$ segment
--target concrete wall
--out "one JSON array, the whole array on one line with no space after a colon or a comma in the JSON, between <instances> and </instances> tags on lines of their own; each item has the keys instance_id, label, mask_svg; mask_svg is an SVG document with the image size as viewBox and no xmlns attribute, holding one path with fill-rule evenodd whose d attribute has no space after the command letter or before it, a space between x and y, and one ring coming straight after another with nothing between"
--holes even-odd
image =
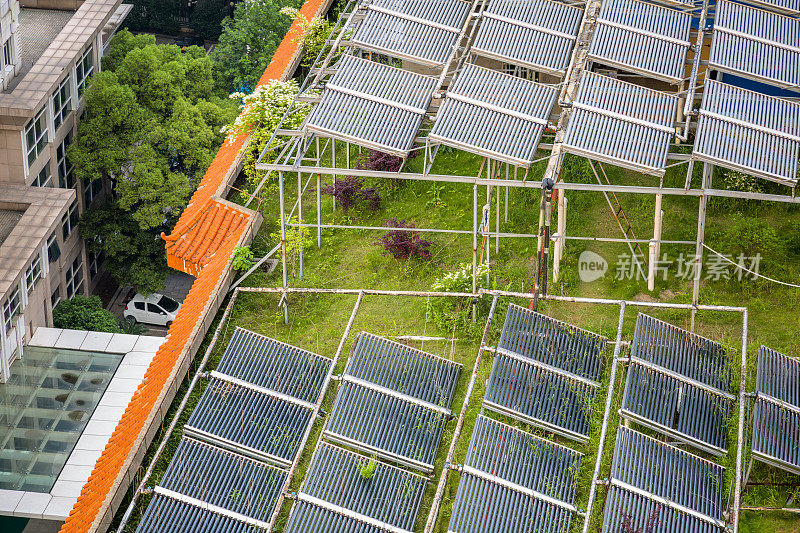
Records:
<instances>
[{"instance_id":1,"label":"concrete wall","mask_svg":"<svg viewBox=\"0 0 800 533\"><path fill-rule=\"evenodd\" d=\"M83 4L84 0L20 0L20 6L24 8L46 9L61 10L68 10L75 11Z\"/></svg>"}]
</instances>

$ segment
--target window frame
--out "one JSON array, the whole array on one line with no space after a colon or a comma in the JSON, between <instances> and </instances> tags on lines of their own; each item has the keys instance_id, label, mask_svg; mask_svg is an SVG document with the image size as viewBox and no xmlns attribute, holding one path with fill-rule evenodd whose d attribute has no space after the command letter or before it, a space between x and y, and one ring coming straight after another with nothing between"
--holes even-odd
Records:
<instances>
[{"instance_id":1,"label":"window frame","mask_svg":"<svg viewBox=\"0 0 800 533\"><path fill-rule=\"evenodd\" d=\"M76 228L79 220L78 207L77 201L74 201L62 218L62 238L65 243Z\"/></svg>"},{"instance_id":2,"label":"window frame","mask_svg":"<svg viewBox=\"0 0 800 533\"><path fill-rule=\"evenodd\" d=\"M30 186L33 186L42 188L53 187L53 179L52 172L50 172L50 162L48 162L34 179Z\"/></svg>"},{"instance_id":3,"label":"window frame","mask_svg":"<svg viewBox=\"0 0 800 533\"><path fill-rule=\"evenodd\" d=\"M25 271L25 278L28 295L32 293L36 285L43 277L42 261L41 254L37 254L34 260Z\"/></svg>"},{"instance_id":4,"label":"window frame","mask_svg":"<svg viewBox=\"0 0 800 533\"><path fill-rule=\"evenodd\" d=\"M102 266L105 261L105 255L102 251L98 254L91 252L88 253L89 259L89 271L90 279L94 279L99 273Z\"/></svg>"},{"instance_id":5,"label":"window frame","mask_svg":"<svg viewBox=\"0 0 800 533\"><path fill-rule=\"evenodd\" d=\"M83 293L83 285L84 281L82 256L79 253L67 269L65 279L65 283L67 299L70 299L78 295Z\"/></svg>"},{"instance_id":6,"label":"window frame","mask_svg":"<svg viewBox=\"0 0 800 533\"><path fill-rule=\"evenodd\" d=\"M6 67L15 65L14 58L14 50L13 33L3 44L2 61L3 59L3 69L7 68Z\"/></svg>"},{"instance_id":7,"label":"window frame","mask_svg":"<svg viewBox=\"0 0 800 533\"><path fill-rule=\"evenodd\" d=\"M25 152L27 164L32 165L43 151L49 141L49 130L47 122L47 106L45 105L26 125L23 131L23 135L25 143Z\"/></svg>"},{"instance_id":8,"label":"window frame","mask_svg":"<svg viewBox=\"0 0 800 533\"><path fill-rule=\"evenodd\" d=\"M78 98L82 98L83 93L86 88L86 81L94 72L95 67L93 53L93 46L91 43L88 47L77 61L74 68ZM87 64L89 65L87 69Z\"/></svg>"},{"instance_id":9,"label":"window frame","mask_svg":"<svg viewBox=\"0 0 800 533\"><path fill-rule=\"evenodd\" d=\"M61 251L59 246L57 237L56 230L48 238L46 245L47 246L49 263L52 263L58 260L61 255Z\"/></svg>"},{"instance_id":10,"label":"window frame","mask_svg":"<svg viewBox=\"0 0 800 533\"><path fill-rule=\"evenodd\" d=\"M83 182L84 192L84 209L91 205L95 198L97 198L102 192L102 178L96 178L88 182Z\"/></svg>"},{"instance_id":11,"label":"window frame","mask_svg":"<svg viewBox=\"0 0 800 533\"><path fill-rule=\"evenodd\" d=\"M22 301L20 295L20 289L18 284L14 290L6 299L3 304L2 311L3 324L6 332L10 331L14 325L13 322L13 318L19 315L21 311Z\"/></svg>"},{"instance_id":12,"label":"window frame","mask_svg":"<svg viewBox=\"0 0 800 533\"><path fill-rule=\"evenodd\" d=\"M77 187L77 183L74 177L74 166L69 160L66 153L68 148L72 142L72 133L70 132L62 141L56 149L56 162L60 188L70 188L74 189Z\"/></svg>"},{"instance_id":13,"label":"window frame","mask_svg":"<svg viewBox=\"0 0 800 533\"><path fill-rule=\"evenodd\" d=\"M57 131L66 120L68 115L72 110L71 85L71 79L68 75L58 86L51 97L51 101L53 109L53 119L54 131Z\"/></svg>"},{"instance_id":14,"label":"window frame","mask_svg":"<svg viewBox=\"0 0 800 533\"><path fill-rule=\"evenodd\" d=\"M57 306L61 301L61 297L60 286L56 286L55 290L52 293L50 297L51 307L51 309L55 309Z\"/></svg>"}]
</instances>

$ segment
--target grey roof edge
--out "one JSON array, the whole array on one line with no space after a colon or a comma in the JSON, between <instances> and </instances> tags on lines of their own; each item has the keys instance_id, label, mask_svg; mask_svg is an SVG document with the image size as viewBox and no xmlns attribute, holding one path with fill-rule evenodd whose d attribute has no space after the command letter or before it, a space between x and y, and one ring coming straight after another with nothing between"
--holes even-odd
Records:
<instances>
[{"instance_id":1,"label":"grey roof edge","mask_svg":"<svg viewBox=\"0 0 800 533\"><path fill-rule=\"evenodd\" d=\"M24 206L25 211L20 220L0 247L0 258L8 259L9 263L0 268L0 302L8 290L17 285L24 274L26 266L49 236L50 228L59 221L77 195L76 191L72 189L45 188L18 186L0 186L2 197L0 205ZM44 207L49 212L45 215L50 224L44 225L37 219L44 216L35 212L30 208ZM21 239L30 244L22 247L12 245ZM27 253L13 251L21 248L26 249Z\"/></svg>"},{"instance_id":2,"label":"grey roof edge","mask_svg":"<svg viewBox=\"0 0 800 533\"><path fill-rule=\"evenodd\" d=\"M42 105L42 101L47 99L54 85L59 81L80 52L101 33L124 0L85 0L66 25L11 93L0 93L0 112L11 115L30 116ZM56 65L48 64L48 52L60 51L77 46L76 42L80 43L73 54L61 58ZM102 19L98 22L98 18L91 16L92 11L103 11ZM46 70L55 67L62 67L58 73L51 73ZM45 75L49 81L28 81ZM23 97L22 92L33 92L31 97ZM76 40L74 36L84 36Z\"/></svg>"}]
</instances>

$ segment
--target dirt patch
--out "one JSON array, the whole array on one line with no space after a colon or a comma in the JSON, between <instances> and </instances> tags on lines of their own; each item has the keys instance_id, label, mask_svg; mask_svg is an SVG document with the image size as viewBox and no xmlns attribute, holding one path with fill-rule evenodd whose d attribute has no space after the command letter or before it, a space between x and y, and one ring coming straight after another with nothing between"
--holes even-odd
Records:
<instances>
[{"instance_id":1,"label":"dirt patch","mask_svg":"<svg viewBox=\"0 0 800 533\"><path fill-rule=\"evenodd\" d=\"M78 380L78 375L71 373L64 373L61 375L61 379L67 383L72 384L74 385Z\"/></svg>"},{"instance_id":2,"label":"dirt patch","mask_svg":"<svg viewBox=\"0 0 800 533\"><path fill-rule=\"evenodd\" d=\"M644 293L638 293L638 294L634 296L633 300L635 301L644 302L650 302L648 303L656 302L657 300L648 294Z\"/></svg>"},{"instance_id":3,"label":"dirt patch","mask_svg":"<svg viewBox=\"0 0 800 533\"><path fill-rule=\"evenodd\" d=\"M677 294L676 292L669 289L662 290L659 296L659 299L663 301L668 300L672 300Z\"/></svg>"}]
</instances>

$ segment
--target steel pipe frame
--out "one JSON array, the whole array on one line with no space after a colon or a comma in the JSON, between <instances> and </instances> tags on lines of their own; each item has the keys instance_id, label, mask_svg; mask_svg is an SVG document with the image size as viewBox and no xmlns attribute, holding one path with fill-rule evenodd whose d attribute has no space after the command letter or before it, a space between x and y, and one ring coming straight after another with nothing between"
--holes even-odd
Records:
<instances>
[{"instance_id":1,"label":"steel pipe frame","mask_svg":"<svg viewBox=\"0 0 800 533\"><path fill-rule=\"evenodd\" d=\"M167 444L172 433L177 425L194 389L199 381L212 352L216 345L223 327L226 323L238 295L238 291L231 297L211 340L182 400L169 425L139 484L136 489L116 531L123 531L136 505L139 496L145 488L148 480L152 475L157 462Z\"/></svg>"},{"instance_id":2,"label":"steel pipe frame","mask_svg":"<svg viewBox=\"0 0 800 533\"><path fill-rule=\"evenodd\" d=\"M431 533L436 521L447 481L448 474L455 456L455 451L463 426L471 397L474 391L484 352L486 351L489 334L499 296L494 294L492 301L477 356L466 392L465 397L452 439L439 480L423 533Z\"/></svg>"},{"instance_id":3,"label":"steel pipe frame","mask_svg":"<svg viewBox=\"0 0 800 533\"><path fill-rule=\"evenodd\" d=\"M324 175L366 177L438 182L461 183L485 186L486 185L519 188L541 188L541 181L535 180L489 179L471 176L430 174L403 172L392 172L318 166L297 166L288 164L266 163L256 163L257 170L292 172L305 172ZM560 181L554 184L554 189L593 192L608 192L693 197L705 196L756 200L785 203L800 204L800 197L795 196L724 190L720 189L672 188L660 186L600 185L585 183L575 183Z\"/></svg>"},{"instance_id":4,"label":"steel pipe frame","mask_svg":"<svg viewBox=\"0 0 800 533\"><path fill-rule=\"evenodd\" d=\"M289 489L292 477L300 461L304 449L314 426L314 422L319 415L327 390L349 334L363 299L364 291L359 291L351 314L324 381L311 418L312 422L308 424L293 462L288 472L286 480L277 501L275 510L269 521L269 530L270 532L277 519L284 500ZM323 431L321 431L319 438L321 438Z\"/></svg>"},{"instance_id":5,"label":"steel pipe frame","mask_svg":"<svg viewBox=\"0 0 800 533\"><path fill-rule=\"evenodd\" d=\"M738 519L741 506L741 493L743 477L743 448L746 391L748 312L746 307L694 304L631 301L597 298L558 296L546 294L541 296L542 300L569 303L582 303L620 306L620 317L612 364L601 435L583 531L587 533L599 479L616 379L622 344L621 335L626 307L648 307L662 309L731 312L741 313L743 317L739 414L734 502L732 508L733 533L738 533ZM242 287L236 291L268 294L291 293L359 295L359 303L363 295L480 298L485 295L493 297L492 312L498 297L509 297L530 300L531 294L512 291L481 289L474 293L450 293L415 291L397 291L366 289L327 289L280 287L260 287L252 288ZM447 472L451 469L454 452L463 424L463 418L472 396L480 362L485 351L492 313L485 329L482 342L461 412L448 453L449 460L445 462L424 532L429 533L435 523L447 478ZM343 336L333 367L336 363L346 336ZM296 465L294 465L287 481L287 486ZM352 326L353 314L348 326Z\"/></svg>"}]
</instances>

